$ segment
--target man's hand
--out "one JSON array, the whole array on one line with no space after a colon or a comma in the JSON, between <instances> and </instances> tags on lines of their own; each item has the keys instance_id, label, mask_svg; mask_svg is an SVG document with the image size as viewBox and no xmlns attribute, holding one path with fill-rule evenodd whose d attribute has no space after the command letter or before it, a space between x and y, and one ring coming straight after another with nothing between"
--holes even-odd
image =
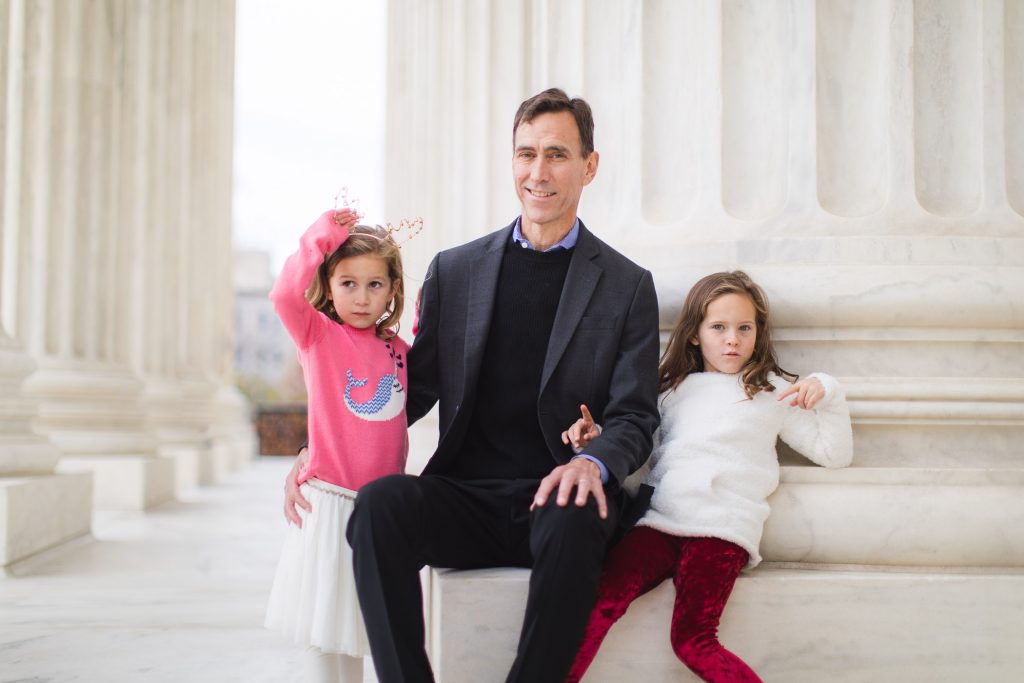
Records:
<instances>
[{"instance_id":1,"label":"man's hand","mask_svg":"<svg viewBox=\"0 0 1024 683\"><path fill-rule=\"evenodd\" d=\"M571 490L576 487L575 505L582 507L586 504L589 495L593 494L598 506L599 516L603 519L607 518L607 503L601 480L600 469L595 463L585 458L575 458L568 463L557 467L541 481L531 506L531 511L535 506L544 506L553 490L557 489L556 503L564 508L568 503Z\"/></svg>"},{"instance_id":2,"label":"man's hand","mask_svg":"<svg viewBox=\"0 0 1024 683\"><path fill-rule=\"evenodd\" d=\"M585 404L581 404L580 407L582 417L575 422L572 426L561 434L561 439L564 444L570 444L579 452L586 448L593 439L600 435L601 431L594 421L592 416Z\"/></svg>"},{"instance_id":3,"label":"man's hand","mask_svg":"<svg viewBox=\"0 0 1024 683\"><path fill-rule=\"evenodd\" d=\"M297 505L308 512L312 510L310 503L300 493L297 481L299 472L307 465L309 457L308 448L303 448L299 453L292 468L286 477L284 488L285 499L284 504L284 516L289 523L293 523L301 528L302 520L294 506Z\"/></svg>"}]
</instances>

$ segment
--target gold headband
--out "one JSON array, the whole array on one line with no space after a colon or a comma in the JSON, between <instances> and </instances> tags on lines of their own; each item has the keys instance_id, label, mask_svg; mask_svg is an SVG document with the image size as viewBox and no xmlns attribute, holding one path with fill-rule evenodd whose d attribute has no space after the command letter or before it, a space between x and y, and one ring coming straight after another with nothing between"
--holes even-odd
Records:
<instances>
[{"instance_id":1,"label":"gold headband","mask_svg":"<svg viewBox=\"0 0 1024 683\"><path fill-rule=\"evenodd\" d=\"M423 220L420 216L412 219L402 219L397 226L390 223L374 226L385 233L384 238L392 240L400 248L420 233L423 228ZM350 200L347 186L342 186L335 196L335 212L340 211L345 208L350 209L359 218L363 217L358 211L359 199ZM339 198L342 204L339 208Z\"/></svg>"}]
</instances>

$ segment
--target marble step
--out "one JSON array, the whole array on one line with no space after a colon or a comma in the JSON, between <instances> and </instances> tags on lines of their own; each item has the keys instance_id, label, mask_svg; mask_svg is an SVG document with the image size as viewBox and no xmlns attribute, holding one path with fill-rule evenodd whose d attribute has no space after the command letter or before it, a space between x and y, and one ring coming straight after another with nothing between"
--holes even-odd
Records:
<instances>
[{"instance_id":1,"label":"marble step","mask_svg":"<svg viewBox=\"0 0 1024 683\"><path fill-rule=\"evenodd\" d=\"M985 567L1024 568L1024 468L1009 469L877 468L853 467L836 470L792 464L782 466L779 487L769 500L772 510L762 539L761 551L765 561L835 564L944 567Z\"/></svg>"},{"instance_id":2,"label":"marble step","mask_svg":"<svg viewBox=\"0 0 1024 683\"><path fill-rule=\"evenodd\" d=\"M976 681L995 683L1019 681L1024 664L1024 570L952 571L880 568L798 568L782 565L763 565L739 578L722 620L719 640L750 664L766 683L874 682L933 683ZM488 569L468 571L435 570L431 580L430 609L432 634L430 653L439 682L501 680L513 660L526 599L529 571L521 569ZM667 639L675 588L668 581L636 601L610 632L584 682L591 683L698 681L675 657Z\"/></svg>"}]
</instances>

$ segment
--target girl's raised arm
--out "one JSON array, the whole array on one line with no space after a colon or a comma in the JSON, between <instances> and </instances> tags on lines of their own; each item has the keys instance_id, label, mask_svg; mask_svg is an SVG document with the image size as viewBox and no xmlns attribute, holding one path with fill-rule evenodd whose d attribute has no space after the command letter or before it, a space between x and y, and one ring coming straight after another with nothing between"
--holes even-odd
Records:
<instances>
[{"instance_id":1,"label":"girl's raised arm","mask_svg":"<svg viewBox=\"0 0 1024 683\"><path fill-rule=\"evenodd\" d=\"M331 210L323 213L306 231L300 239L299 249L288 258L269 296L278 315L298 347L307 348L321 336L327 321L306 299L305 293L324 258L335 250L348 238L349 230L358 221L358 215L346 208L340 211Z\"/></svg>"},{"instance_id":2,"label":"girl's raised arm","mask_svg":"<svg viewBox=\"0 0 1024 683\"><path fill-rule=\"evenodd\" d=\"M824 396L810 409L791 406L785 397L787 414L780 435L783 441L800 453L819 465L831 468L845 467L851 463L853 454L852 433L849 410L842 387L836 379L824 373L813 373L806 378L819 381L824 390Z\"/></svg>"}]
</instances>

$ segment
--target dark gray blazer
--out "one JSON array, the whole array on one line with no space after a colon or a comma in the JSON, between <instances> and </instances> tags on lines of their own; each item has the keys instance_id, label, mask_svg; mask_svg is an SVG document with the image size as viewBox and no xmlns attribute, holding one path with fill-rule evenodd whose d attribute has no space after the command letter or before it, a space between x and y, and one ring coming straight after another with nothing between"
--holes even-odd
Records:
<instances>
[{"instance_id":1,"label":"dark gray blazer","mask_svg":"<svg viewBox=\"0 0 1024 683\"><path fill-rule=\"evenodd\" d=\"M658 318L656 295L651 275L590 233L583 223L560 298L543 369L537 412L554 466L568 461L573 455L571 448L561 443L560 434L580 417L579 404L586 404L604 431L585 451L603 462L609 470L610 481L620 483L644 462L652 449L652 435L659 422L657 406ZM436 402L440 401L440 437L438 447L422 474L444 474L450 468L465 437L492 314L503 251L511 239L512 225L479 239L438 254L431 263L422 288L418 330L408 357L409 387L407 410L410 424L428 412Z\"/></svg>"}]
</instances>

